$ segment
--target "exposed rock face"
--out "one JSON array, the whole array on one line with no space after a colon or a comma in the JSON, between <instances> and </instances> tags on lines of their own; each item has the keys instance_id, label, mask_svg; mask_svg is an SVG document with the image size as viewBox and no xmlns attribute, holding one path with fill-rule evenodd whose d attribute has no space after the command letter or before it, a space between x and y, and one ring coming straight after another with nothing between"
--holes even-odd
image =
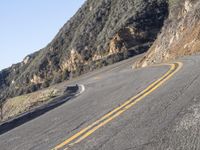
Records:
<instances>
[{"instance_id":1,"label":"exposed rock face","mask_svg":"<svg viewBox=\"0 0 200 150\"><path fill-rule=\"evenodd\" d=\"M24 58L23 62L25 65L30 61L30 57L28 56Z\"/></svg>"},{"instance_id":2,"label":"exposed rock face","mask_svg":"<svg viewBox=\"0 0 200 150\"><path fill-rule=\"evenodd\" d=\"M62 71L67 70L71 72L76 71L77 69L78 64L84 63L80 54L74 49L72 49L70 55L70 56L67 60L63 61L63 65L62 63L61 66Z\"/></svg>"},{"instance_id":3,"label":"exposed rock face","mask_svg":"<svg viewBox=\"0 0 200 150\"><path fill-rule=\"evenodd\" d=\"M200 52L200 1L196 0L177 0L170 8L170 12L169 17L165 22L164 26L161 33L158 37L158 38L150 49L146 56L135 65L139 66L145 66L153 63L157 63L162 62L168 60L174 59L181 56L194 54Z\"/></svg>"},{"instance_id":4,"label":"exposed rock face","mask_svg":"<svg viewBox=\"0 0 200 150\"><path fill-rule=\"evenodd\" d=\"M46 47L35 53L25 58L24 61L0 72L0 94L2 98L12 97L18 95L31 92L36 90L62 81L70 78L70 75L77 76L84 73L103 66L106 65L111 64L129 57L146 51L155 39L163 24L164 20L168 14L168 3L164 0L87 0L83 6L78 11L61 29L52 41Z\"/></svg>"},{"instance_id":5,"label":"exposed rock face","mask_svg":"<svg viewBox=\"0 0 200 150\"><path fill-rule=\"evenodd\" d=\"M34 74L32 80L31 78L31 83L35 84L39 84L43 83L42 78L41 77Z\"/></svg>"}]
</instances>

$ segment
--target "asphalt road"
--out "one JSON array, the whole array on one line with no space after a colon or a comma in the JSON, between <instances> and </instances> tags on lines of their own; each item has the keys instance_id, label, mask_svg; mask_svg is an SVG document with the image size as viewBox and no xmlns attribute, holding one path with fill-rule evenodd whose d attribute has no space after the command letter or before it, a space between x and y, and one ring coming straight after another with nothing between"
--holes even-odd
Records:
<instances>
[{"instance_id":1,"label":"asphalt road","mask_svg":"<svg viewBox=\"0 0 200 150\"><path fill-rule=\"evenodd\" d=\"M97 149L104 150L151 150L158 149L181 150L200 149L200 71L199 67L200 63L200 56L191 56L178 60L183 63L183 67L166 81L154 90L131 106L124 108L111 119L99 127L99 124L95 125L96 130L93 133L91 130L87 131L87 136L78 142L70 145L65 145L60 149L89 150L93 150ZM117 108L145 89L150 85L165 75L173 66L154 66L146 68L132 70L131 66L135 59L133 58L102 69L88 74L69 83L76 83L85 85L86 90L83 94L52 110L47 113L0 136L0 150L49 150L68 140L78 133L92 124L99 119Z\"/></svg>"}]
</instances>

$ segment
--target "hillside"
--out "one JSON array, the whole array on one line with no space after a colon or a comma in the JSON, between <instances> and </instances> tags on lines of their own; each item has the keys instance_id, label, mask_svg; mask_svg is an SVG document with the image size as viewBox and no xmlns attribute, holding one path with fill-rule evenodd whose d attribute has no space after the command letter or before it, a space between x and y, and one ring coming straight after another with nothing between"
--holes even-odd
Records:
<instances>
[{"instance_id":1,"label":"hillside","mask_svg":"<svg viewBox=\"0 0 200 150\"><path fill-rule=\"evenodd\" d=\"M136 65L137 67L150 65L150 64L163 62L164 61L172 60L185 55L190 55L195 54L200 52L200 1L196 0L171 0L170 3L170 11L168 19L166 20L162 29L162 31L159 35L157 39L144 58L141 59Z\"/></svg>"},{"instance_id":2,"label":"hillside","mask_svg":"<svg viewBox=\"0 0 200 150\"><path fill-rule=\"evenodd\" d=\"M67 80L103 66L108 65L141 53L147 51L156 38L162 27L165 19L168 15L168 4L166 0L125 0L87 0L83 6L78 11L60 30L53 40L45 47L37 52L28 56L21 62L1 71L0 74L0 95L2 100L19 95L30 93L39 89Z\"/></svg>"}]
</instances>

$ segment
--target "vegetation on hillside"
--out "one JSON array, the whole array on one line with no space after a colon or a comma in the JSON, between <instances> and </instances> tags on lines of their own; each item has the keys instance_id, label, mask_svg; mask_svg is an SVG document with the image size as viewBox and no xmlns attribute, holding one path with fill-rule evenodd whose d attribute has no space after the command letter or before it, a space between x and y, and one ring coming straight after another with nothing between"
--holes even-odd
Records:
<instances>
[{"instance_id":1,"label":"vegetation on hillside","mask_svg":"<svg viewBox=\"0 0 200 150\"><path fill-rule=\"evenodd\" d=\"M158 33L159 33L164 21L168 14L168 3L164 0L103 0L87 0L83 6L78 11L60 30L53 40L44 48L35 53L28 56L21 62L1 71L0 74L0 99L6 100L5 99L16 96L33 92L39 89L45 88L49 86L72 78L100 67L114 63L145 51L149 48L156 38Z\"/></svg>"}]
</instances>

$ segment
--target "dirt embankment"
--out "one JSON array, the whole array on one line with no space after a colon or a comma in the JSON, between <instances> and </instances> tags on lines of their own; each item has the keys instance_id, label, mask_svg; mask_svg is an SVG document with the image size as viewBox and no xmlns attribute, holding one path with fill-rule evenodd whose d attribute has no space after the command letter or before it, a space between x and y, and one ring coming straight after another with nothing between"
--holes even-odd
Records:
<instances>
[{"instance_id":1,"label":"dirt embankment","mask_svg":"<svg viewBox=\"0 0 200 150\"><path fill-rule=\"evenodd\" d=\"M161 32L151 48L149 50L147 54L139 61L133 66L138 67L144 67L151 64L163 62L168 60L172 60L176 58L181 56L194 54L200 52L200 1L196 0L179 0L175 1L173 0L169 6L170 12L168 19L166 20Z\"/></svg>"}]
</instances>

